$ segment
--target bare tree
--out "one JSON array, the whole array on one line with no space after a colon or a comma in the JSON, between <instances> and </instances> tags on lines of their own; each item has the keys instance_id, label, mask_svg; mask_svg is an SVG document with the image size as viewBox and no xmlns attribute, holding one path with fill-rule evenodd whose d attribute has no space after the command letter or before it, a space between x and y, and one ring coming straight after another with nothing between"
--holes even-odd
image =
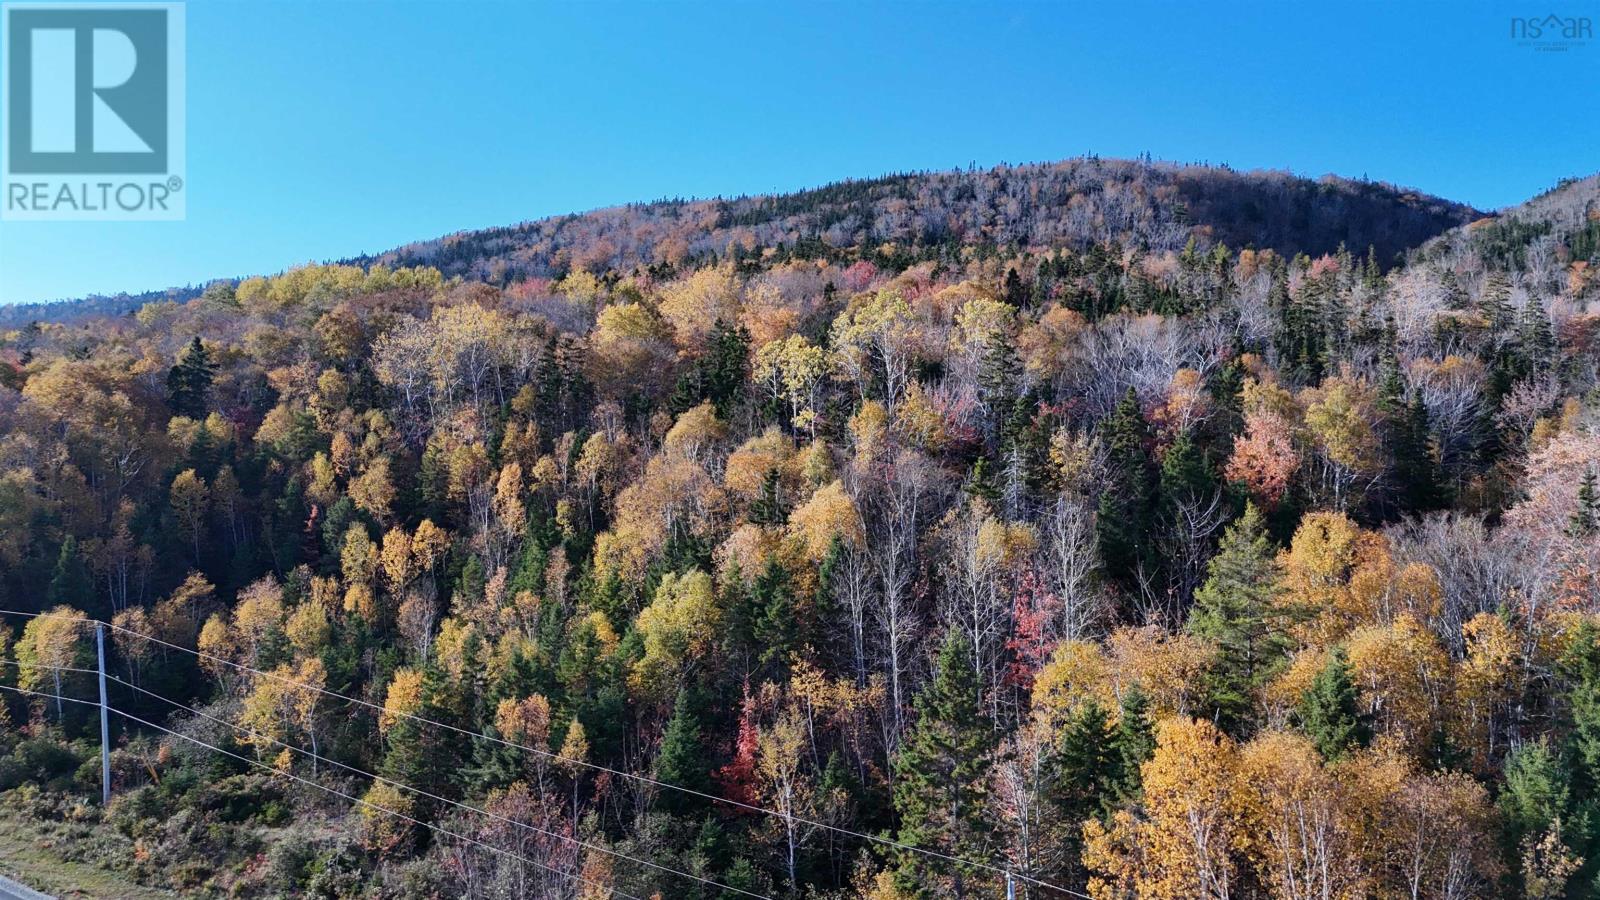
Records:
<instances>
[{"instance_id":1,"label":"bare tree","mask_svg":"<svg viewBox=\"0 0 1600 900\"><path fill-rule=\"evenodd\" d=\"M877 464L873 488L865 494L864 510L873 567L878 577L880 596L875 612L880 634L876 651L886 679L895 735L903 731L905 707L909 698L908 673L915 644L922 631L912 587L920 568L918 544L924 522L932 515L944 492L944 477L930 460L913 450L898 449L891 460Z\"/></svg>"},{"instance_id":2,"label":"bare tree","mask_svg":"<svg viewBox=\"0 0 1600 900\"><path fill-rule=\"evenodd\" d=\"M1041 552L1041 568L1047 575L1050 586L1060 600L1062 608L1057 637L1064 640L1076 640L1090 637L1104 624L1109 611L1103 594L1094 584L1094 574L1099 564L1099 557L1093 510L1083 498L1071 493L1063 493L1045 514Z\"/></svg>"}]
</instances>

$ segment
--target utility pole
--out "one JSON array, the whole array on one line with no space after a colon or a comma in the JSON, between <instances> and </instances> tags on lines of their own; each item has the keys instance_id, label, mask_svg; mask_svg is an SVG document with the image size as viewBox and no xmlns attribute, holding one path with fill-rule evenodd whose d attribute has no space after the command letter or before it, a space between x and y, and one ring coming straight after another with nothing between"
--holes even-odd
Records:
<instances>
[{"instance_id":1,"label":"utility pole","mask_svg":"<svg viewBox=\"0 0 1600 900\"><path fill-rule=\"evenodd\" d=\"M96 633L100 706L100 726L102 742L102 794L103 806L109 806L111 790L111 774L109 754L109 736L104 637L104 625L97 622Z\"/></svg>"}]
</instances>

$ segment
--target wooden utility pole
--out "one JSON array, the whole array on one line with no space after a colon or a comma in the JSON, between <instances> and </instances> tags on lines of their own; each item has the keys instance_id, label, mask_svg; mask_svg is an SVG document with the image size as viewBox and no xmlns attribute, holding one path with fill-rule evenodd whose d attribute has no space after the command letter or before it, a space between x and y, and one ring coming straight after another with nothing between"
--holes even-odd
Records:
<instances>
[{"instance_id":1,"label":"wooden utility pole","mask_svg":"<svg viewBox=\"0 0 1600 900\"><path fill-rule=\"evenodd\" d=\"M111 790L111 774L109 752L109 731L104 639L104 625L96 623L96 632L100 710L100 726L102 742L102 799L105 806L109 805Z\"/></svg>"}]
</instances>

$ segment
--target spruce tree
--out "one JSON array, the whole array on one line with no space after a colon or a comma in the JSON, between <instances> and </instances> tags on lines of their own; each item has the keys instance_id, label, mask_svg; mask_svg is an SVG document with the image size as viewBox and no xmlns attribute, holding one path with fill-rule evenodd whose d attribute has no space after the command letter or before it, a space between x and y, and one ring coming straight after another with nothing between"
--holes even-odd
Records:
<instances>
[{"instance_id":1,"label":"spruce tree","mask_svg":"<svg viewBox=\"0 0 1600 900\"><path fill-rule=\"evenodd\" d=\"M175 365L168 371L167 384L169 404L175 414L199 420L206 415L206 404L216 369L201 339L197 335L180 355Z\"/></svg>"},{"instance_id":2,"label":"spruce tree","mask_svg":"<svg viewBox=\"0 0 1600 900\"><path fill-rule=\"evenodd\" d=\"M977 377L978 398L985 415L986 437L993 441L1002 437L1003 427L1011 415L1022 374L1021 363L1007 335L996 330L987 337L979 363Z\"/></svg>"},{"instance_id":3,"label":"spruce tree","mask_svg":"<svg viewBox=\"0 0 1600 900\"><path fill-rule=\"evenodd\" d=\"M1497 271L1489 274L1482 288L1479 299L1479 311L1489 331L1491 340L1498 343L1507 338L1512 319L1512 309L1510 305L1510 283L1505 273Z\"/></svg>"},{"instance_id":4,"label":"spruce tree","mask_svg":"<svg viewBox=\"0 0 1600 900\"><path fill-rule=\"evenodd\" d=\"M691 366L681 373L667 402L668 407L677 414L706 401L712 402L720 418L730 418L733 406L745 381L750 339L743 327L730 327L719 318L713 325L708 339L706 352L695 360Z\"/></svg>"},{"instance_id":5,"label":"spruce tree","mask_svg":"<svg viewBox=\"0 0 1600 900\"><path fill-rule=\"evenodd\" d=\"M1116 794L1119 802L1130 802L1138 798L1142 791L1142 766L1154 755L1156 743L1153 724L1149 712L1149 699L1140 685L1135 683L1126 690L1121 699L1115 739L1117 761Z\"/></svg>"},{"instance_id":6,"label":"spruce tree","mask_svg":"<svg viewBox=\"0 0 1600 900\"><path fill-rule=\"evenodd\" d=\"M1028 298L1028 292L1015 268L1010 268L1005 276L1003 288L1005 301L1014 307L1019 309L1024 307Z\"/></svg>"},{"instance_id":7,"label":"spruce tree","mask_svg":"<svg viewBox=\"0 0 1600 900\"><path fill-rule=\"evenodd\" d=\"M1575 878L1575 883L1594 884L1596 872L1600 870L1600 805L1600 629L1586 619L1576 628L1558 669L1567 683L1566 700L1568 729L1561 759L1567 767L1562 779L1569 792L1564 840L1585 862Z\"/></svg>"},{"instance_id":8,"label":"spruce tree","mask_svg":"<svg viewBox=\"0 0 1600 900\"><path fill-rule=\"evenodd\" d=\"M1224 438L1238 434L1243 425L1243 391L1245 371L1238 358L1229 360L1215 370L1208 383L1208 391L1216 411L1212 426L1212 432Z\"/></svg>"},{"instance_id":9,"label":"spruce tree","mask_svg":"<svg viewBox=\"0 0 1600 900\"><path fill-rule=\"evenodd\" d=\"M752 504L749 521L754 524L768 526L782 526L787 518L787 511L782 496L780 474L777 468L772 468L765 474L759 495Z\"/></svg>"},{"instance_id":10,"label":"spruce tree","mask_svg":"<svg viewBox=\"0 0 1600 900\"><path fill-rule=\"evenodd\" d=\"M1177 504L1209 497L1216 489L1216 478L1203 451L1196 445L1190 430L1179 433L1162 456L1159 480L1159 491L1162 503L1169 515L1175 511Z\"/></svg>"},{"instance_id":11,"label":"spruce tree","mask_svg":"<svg viewBox=\"0 0 1600 900\"><path fill-rule=\"evenodd\" d=\"M407 784L433 795L451 797L456 793L454 780L461 771L470 742L462 741L459 734L423 722L437 722L460 727L466 725L462 698L446 673L431 661L424 669L419 706L412 717L397 718L390 726L386 734L387 751L379 771L386 778ZM442 811L438 802L419 795L414 798L414 816L428 822Z\"/></svg>"},{"instance_id":12,"label":"spruce tree","mask_svg":"<svg viewBox=\"0 0 1600 900\"><path fill-rule=\"evenodd\" d=\"M77 538L69 533L61 546L46 595L49 606L65 605L81 611L88 611L94 599L93 581L80 552Z\"/></svg>"},{"instance_id":13,"label":"spruce tree","mask_svg":"<svg viewBox=\"0 0 1600 900\"><path fill-rule=\"evenodd\" d=\"M915 701L917 717L894 760L893 804L900 823L897 840L904 845L970 859L986 859L991 827L987 817L988 777L996 739L994 727L982 716L968 638L958 629L952 629L940 648L932 680ZM985 870L959 863L949 863L923 854L902 851L894 877L896 887L910 896L927 897L940 893L935 880L950 882L958 895L973 886Z\"/></svg>"},{"instance_id":14,"label":"spruce tree","mask_svg":"<svg viewBox=\"0 0 1600 900\"><path fill-rule=\"evenodd\" d=\"M1519 313L1518 339L1523 358L1524 366L1530 372L1546 372L1554 363L1558 354L1558 347L1551 321L1542 300L1530 295Z\"/></svg>"},{"instance_id":15,"label":"spruce tree","mask_svg":"<svg viewBox=\"0 0 1600 900\"><path fill-rule=\"evenodd\" d=\"M1428 411L1418 396L1401 409L1388 434L1391 454L1394 462L1393 473L1401 507L1405 512L1419 513L1441 508L1445 501L1443 479L1431 445L1431 428Z\"/></svg>"},{"instance_id":16,"label":"spruce tree","mask_svg":"<svg viewBox=\"0 0 1600 900\"><path fill-rule=\"evenodd\" d=\"M1297 711L1298 725L1325 759L1332 761L1340 758L1352 748L1366 746L1371 740L1371 731L1367 717L1360 712L1357 693L1345 651L1335 647L1328 662L1301 698Z\"/></svg>"},{"instance_id":17,"label":"spruce tree","mask_svg":"<svg viewBox=\"0 0 1600 900\"><path fill-rule=\"evenodd\" d=\"M1243 515L1226 530L1216 555L1210 560L1206 582L1195 592L1195 602L1187 626L1190 633L1212 643L1216 648L1205 677L1206 699L1220 727L1234 734L1249 715L1257 689L1276 673L1286 659L1291 645L1287 635L1276 623L1273 611L1279 573L1274 549L1265 529L1264 519L1254 504L1248 504Z\"/></svg>"},{"instance_id":18,"label":"spruce tree","mask_svg":"<svg viewBox=\"0 0 1600 900\"><path fill-rule=\"evenodd\" d=\"M963 486L964 491L971 496L982 499L991 504L999 503L1001 492L993 465L987 457L979 456L973 462L968 474L968 478Z\"/></svg>"},{"instance_id":19,"label":"spruce tree","mask_svg":"<svg viewBox=\"0 0 1600 900\"><path fill-rule=\"evenodd\" d=\"M1055 777L1053 796L1071 831L1076 832L1083 821L1093 817L1108 819L1119 799L1119 781L1123 766L1117 728L1097 701L1090 700L1071 718L1063 729L1053 754Z\"/></svg>"},{"instance_id":20,"label":"spruce tree","mask_svg":"<svg viewBox=\"0 0 1600 900\"><path fill-rule=\"evenodd\" d=\"M1368 251L1363 269L1363 281L1366 287L1372 290L1380 288L1383 283L1383 274L1382 269L1377 259L1375 246L1369 244Z\"/></svg>"},{"instance_id":21,"label":"spruce tree","mask_svg":"<svg viewBox=\"0 0 1600 900\"><path fill-rule=\"evenodd\" d=\"M1209 550L1210 536L1197 537L1190 528L1189 517L1194 509L1206 509L1206 504L1219 499L1217 481L1206 455L1196 443L1189 429L1178 434L1162 455L1158 481L1160 538L1163 546L1179 551L1189 547L1192 540L1205 542L1188 552L1167 552L1155 557L1165 563L1162 573L1168 591L1182 602L1190 598L1199 578L1198 563Z\"/></svg>"},{"instance_id":22,"label":"spruce tree","mask_svg":"<svg viewBox=\"0 0 1600 900\"><path fill-rule=\"evenodd\" d=\"M765 671L782 670L787 665L790 656L801 644L801 623L797 621L795 598L788 573L776 559L771 559L750 587L749 592L753 609L753 634L756 646L760 648L759 664Z\"/></svg>"},{"instance_id":23,"label":"spruce tree","mask_svg":"<svg viewBox=\"0 0 1600 900\"><path fill-rule=\"evenodd\" d=\"M1574 793L1586 799L1600 798L1600 630L1591 620L1585 619L1575 629L1559 668L1567 687L1565 698L1570 727L1567 740L1567 755L1574 769Z\"/></svg>"},{"instance_id":24,"label":"spruce tree","mask_svg":"<svg viewBox=\"0 0 1600 900\"><path fill-rule=\"evenodd\" d=\"M1068 720L1050 752L1045 767L1044 814L1043 821L1045 833L1039 836L1066 851L1060 854L1062 872L1038 871L1041 878L1059 883L1081 883L1086 875L1081 866L1083 825L1094 818L1107 823L1121 802L1122 762L1117 739L1117 729L1100 703L1091 699Z\"/></svg>"},{"instance_id":25,"label":"spruce tree","mask_svg":"<svg viewBox=\"0 0 1600 900\"><path fill-rule=\"evenodd\" d=\"M694 702L686 690L680 690L674 707L674 711L665 731L655 765L655 778L661 782L705 794L710 789L708 755L702 744L700 723ZM706 802L701 798L678 790L663 790L658 794L657 803L664 810L677 816L689 816L703 811Z\"/></svg>"},{"instance_id":26,"label":"spruce tree","mask_svg":"<svg viewBox=\"0 0 1600 900\"><path fill-rule=\"evenodd\" d=\"M1107 487L1099 497L1097 527L1103 562L1108 573L1128 587L1134 583L1142 563L1148 563L1154 486L1146 447L1150 434L1135 392L1131 387L1101 427L1102 441L1106 448L1109 477Z\"/></svg>"},{"instance_id":27,"label":"spruce tree","mask_svg":"<svg viewBox=\"0 0 1600 900\"><path fill-rule=\"evenodd\" d=\"M1380 412L1390 419L1396 418L1405 407L1406 385L1393 344L1391 341L1384 349L1381 361L1377 404ZM1393 323L1392 317L1388 323L1392 329Z\"/></svg>"},{"instance_id":28,"label":"spruce tree","mask_svg":"<svg viewBox=\"0 0 1600 900\"><path fill-rule=\"evenodd\" d=\"M1576 506L1569 520L1568 534L1576 538L1582 538L1595 533L1600 527L1600 485L1597 485L1597 472L1592 466L1583 475L1578 489Z\"/></svg>"},{"instance_id":29,"label":"spruce tree","mask_svg":"<svg viewBox=\"0 0 1600 900\"><path fill-rule=\"evenodd\" d=\"M1507 839L1512 851L1517 852L1524 839L1540 837L1563 817L1568 807L1570 792L1566 774L1558 758L1544 740L1523 744L1508 754L1505 765L1505 779L1498 803L1504 820Z\"/></svg>"}]
</instances>

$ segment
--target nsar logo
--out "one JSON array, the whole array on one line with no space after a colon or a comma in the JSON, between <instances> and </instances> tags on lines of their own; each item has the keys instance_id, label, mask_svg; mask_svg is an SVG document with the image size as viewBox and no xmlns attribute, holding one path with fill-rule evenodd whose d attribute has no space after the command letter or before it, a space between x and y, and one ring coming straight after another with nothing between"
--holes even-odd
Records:
<instances>
[{"instance_id":1,"label":"nsar logo","mask_svg":"<svg viewBox=\"0 0 1600 900\"><path fill-rule=\"evenodd\" d=\"M1515 17L1510 18L1510 36L1521 46L1544 52L1563 52L1584 46L1594 37L1593 20L1586 16L1563 16L1552 13L1543 16Z\"/></svg>"}]
</instances>

